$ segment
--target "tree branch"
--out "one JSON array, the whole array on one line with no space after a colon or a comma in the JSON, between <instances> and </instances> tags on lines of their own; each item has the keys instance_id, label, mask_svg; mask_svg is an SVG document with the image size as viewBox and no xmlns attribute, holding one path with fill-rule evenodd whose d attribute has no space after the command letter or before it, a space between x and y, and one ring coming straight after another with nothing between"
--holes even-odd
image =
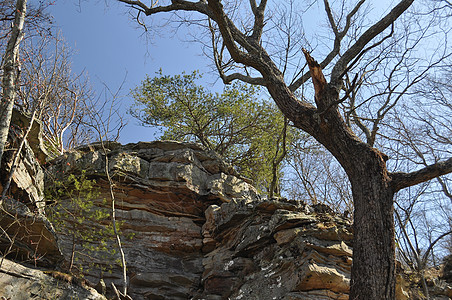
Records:
<instances>
[{"instance_id":1,"label":"tree branch","mask_svg":"<svg viewBox=\"0 0 452 300\"><path fill-rule=\"evenodd\" d=\"M251 37L255 42L259 42L261 38L263 30L264 24L264 13L266 6L267 0L261 0L261 3L257 7L255 0L250 0L250 4L255 18L253 29L253 33L252 33Z\"/></svg>"},{"instance_id":2,"label":"tree branch","mask_svg":"<svg viewBox=\"0 0 452 300\"><path fill-rule=\"evenodd\" d=\"M223 6L220 1L216 0L217 1L209 1L208 6L212 12L212 19L216 22L220 31L225 44L230 54L234 61L238 63L242 63L246 65L255 67L256 62L249 54L244 52L237 46L236 42L245 49L249 52L253 52L258 53L257 49L256 49L250 44L248 42L242 32L240 32L231 20L227 16L224 11Z\"/></svg>"},{"instance_id":3,"label":"tree branch","mask_svg":"<svg viewBox=\"0 0 452 300\"><path fill-rule=\"evenodd\" d=\"M196 11L206 15L212 18L212 14L209 10L206 3L202 1L194 2L178 0L172 0L170 5L164 6L156 6L155 3L151 3L151 7L142 2L144 1L130 0L116 0L129 5L133 8L138 10L146 14L146 16L162 12L169 12L181 10L186 11Z\"/></svg>"},{"instance_id":4,"label":"tree branch","mask_svg":"<svg viewBox=\"0 0 452 300\"><path fill-rule=\"evenodd\" d=\"M327 85L327 83L320 66L314 58L312 58L307 50L303 48L302 50L304 54L309 67L311 76L313 81L315 92L315 101L319 109L323 109L324 103L321 103L320 101L322 97L321 96Z\"/></svg>"},{"instance_id":5,"label":"tree branch","mask_svg":"<svg viewBox=\"0 0 452 300\"><path fill-rule=\"evenodd\" d=\"M331 11L328 1L324 0L325 11L326 11L331 27L335 36L334 44L333 48L330 52L320 64L320 67L323 69L330 64L333 59L339 54L341 42L344 37L347 33L351 25L352 18L357 12L365 0L359 1L349 14L346 17L346 22L345 26L343 30L339 32ZM292 92L296 90L310 78L310 71L304 74L290 85L289 88Z\"/></svg>"},{"instance_id":6,"label":"tree branch","mask_svg":"<svg viewBox=\"0 0 452 300\"><path fill-rule=\"evenodd\" d=\"M266 86L266 84L265 80L261 77L253 77L249 76L239 73L234 73L227 75L222 72L220 72L220 76L225 84L229 84L233 81L235 80L239 80L250 84L257 85Z\"/></svg>"},{"instance_id":7,"label":"tree branch","mask_svg":"<svg viewBox=\"0 0 452 300\"><path fill-rule=\"evenodd\" d=\"M392 185L395 192L407 187L409 187L432 179L440 176L448 174L452 172L452 157L447 160L433 164L414 172L408 173L399 172L390 174L392 175Z\"/></svg>"},{"instance_id":8,"label":"tree branch","mask_svg":"<svg viewBox=\"0 0 452 300\"><path fill-rule=\"evenodd\" d=\"M452 234L452 231L449 231L442 234L438 237L430 244L422 258L424 266L426 264L428 256L435 245L438 242L447 235Z\"/></svg>"},{"instance_id":9,"label":"tree branch","mask_svg":"<svg viewBox=\"0 0 452 300\"><path fill-rule=\"evenodd\" d=\"M336 63L332 71L331 78L331 82L338 82L346 69L348 64L354 59L369 42L391 25L394 21L400 17L400 15L408 9L415 0L402 0L399 4L394 7L390 12L379 21L363 33L356 42L356 43L351 46Z\"/></svg>"},{"instance_id":10,"label":"tree branch","mask_svg":"<svg viewBox=\"0 0 452 300\"><path fill-rule=\"evenodd\" d=\"M251 84L265 86L266 84L265 80L261 77L254 77L236 72L228 75L225 72L225 65L222 61L222 51L224 48L224 43L220 53L218 50L217 45L216 47L215 32L213 26L211 23L211 19L208 19L209 29L211 33L212 49L213 53L213 57L217 70L219 73L220 77L225 84L229 84L235 80L239 80Z\"/></svg>"}]
</instances>

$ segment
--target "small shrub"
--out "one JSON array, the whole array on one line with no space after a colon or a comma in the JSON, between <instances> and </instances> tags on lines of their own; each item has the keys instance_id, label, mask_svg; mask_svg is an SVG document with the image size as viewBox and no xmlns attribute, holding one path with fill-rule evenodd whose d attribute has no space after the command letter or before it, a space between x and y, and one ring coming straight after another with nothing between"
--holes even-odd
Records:
<instances>
[{"instance_id":1,"label":"small shrub","mask_svg":"<svg viewBox=\"0 0 452 300\"><path fill-rule=\"evenodd\" d=\"M74 268L79 275L89 272L95 268L100 269L102 272L109 271L110 262L114 261L116 257L116 250L110 246L114 244L114 231L111 222L111 212L105 198L99 205L95 205L94 201L99 201L100 191L95 187L96 181L88 179L84 170L81 175L77 176L72 174L62 181L54 181L53 185L46 190L46 199L52 203L46 207L46 211L48 218L53 224L58 235L63 236L69 243L71 247L71 255L70 259L69 272L74 273Z\"/></svg>"}]
</instances>

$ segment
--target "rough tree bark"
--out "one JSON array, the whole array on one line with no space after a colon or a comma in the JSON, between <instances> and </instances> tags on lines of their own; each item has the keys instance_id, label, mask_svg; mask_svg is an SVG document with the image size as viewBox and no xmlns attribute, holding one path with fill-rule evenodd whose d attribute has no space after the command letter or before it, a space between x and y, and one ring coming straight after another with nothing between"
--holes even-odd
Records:
<instances>
[{"instance_id":1,"label":"rough tree bark","mask_svg":"<svg viewBox=\"0 0 452 300\"><path fill-rule=\"evenodd\" d=\"M308 133L329 150L345 170L351 183L354 203L354 232L352 277L350 299L377 300L395 298L395 253L393 209L393 196L400 189L452 172L452 158L412 173L390 173L386 166L387 156L358 138L346 124L338 108L342 100L339 94L342 87L342 79L351 67L366 51L366 47L395 22L412 4L414 0L402 0L390 11L377 22L361 33L349 47L340 51L341 41L350 27L350 22L364 1L359 1L346 17L346 25L341 32L336 25L327 0L323 1L335 36L333 49L319 65L306 50L303 50L310 72L302 75L289 86L285 83L283 74L263 47L261 40L265 23L264 16L267 0L261 0L258 5L255 0L248 1L255 19L251 26L242 32L228 16L220 0L213 0L193 2L184 0L171 1L168 5L159 6L157 2L150 6L141 1L129 0L117 0L130 6L138 11L137 18L142 14L149 16L162 12L189 11L197 12L208 17L209 21L215 23L223 44L218 49L213 46L213 54L220 76L226 84L235 79L265 86L273 99L286 117L297 127ZM225 48L234 62L257 71L261 77L251 77L249 72L245 74L237 73L226 74L228 67L226 63L221 67L221 56ZM314 105L298 99L294 93L308 78L312 78L315 90ZM325 78L322 69L333 61L341 52L341 56L334 63L329 83Z\"/></svg>"},{"instance_id":2,"label":"rough tree bark","mask_svg":"<svg viewBox=\"0 0 452 300\"><path fill-rule=\"evenodd\" d=\"M305 51L306 59L310 68L312 78L314 83L317 107L321 107L320 113L315 112L313 116L314 128L306 128L304 124L300 122L298 126L307 131L326 147L338 160L346 172L351 183L354 203L354 247L350 299L395 299L395 254L393 208L393 198L395 191L391 183L391 176L387 170L384 155L359 139L345 123L337 108L333 104L339 101L338 91L327 84L318 63ZM282 106L283 111L289 111Z\"/></svg>"},{"instance_id":3,"label":"rough tree bark","mask_svg":"<svg viewBox=\"0 0 452 300\"><path fill-rule=\"evenodd\" d=\"M23 37L23 33L22 33L26 11L26 6L27 0L17 0L16 5L15 19L10 37L8 41L3 61L2 97L0 103L0 166L9 130L10 123L15 96L18 73L18 59L19 45Z\"/></svg>"}]
</instances>

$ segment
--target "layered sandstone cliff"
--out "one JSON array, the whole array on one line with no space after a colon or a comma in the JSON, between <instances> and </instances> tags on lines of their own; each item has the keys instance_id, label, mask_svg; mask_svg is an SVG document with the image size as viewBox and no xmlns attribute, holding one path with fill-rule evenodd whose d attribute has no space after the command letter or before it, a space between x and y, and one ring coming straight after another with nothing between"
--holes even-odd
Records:
<instances>
[{"instance_id":1,"label":"layered sandstone cliff","mask_svg":"<svg viewBox=\"0 0 452 300\"><path fill-rule=\"evenodd\" d=\"M247 179L242 177L215 154L196 144L165 141L123 145L108 142L105 149L99 144L92 144L67 153L47 165L47 188L72 174L76 175L85 174L95 181L100 194L96 194L94 205L99 209L110 209L111 201L106 171L112 176L117 216L121 224L121 235L127 262L128 292L133 299L286 299L348 299L352 258L352 236L350 220L322 205L312 207L301 202L282 199L262 199ZM87 286L96 286L101 279L107 284L107 297L112 297L111 283L122 287L122 271L118 262L118 256L108 259L100 255L79 256L78 263L85 279L77 283L52 276L52 269L58 269L64 275L74 249L70 235L55 232L43 213L44 194L42 170L31 155L27 155L28 147L22 156L21 170L13 179L13 188L6 204L10 214L1 214L0 225L9 235L1 235L2 254L21 263L20 265L6 259L0 266L0 295L8 295L14 299L25 299L34 295L45 299L50 292L57 299L102 299L101 295ZM399 275L398 288L398 299L417 299L419 289L407 280L411 277ZM447 281L434 278L429 281L432 299L448 299L452 291ZM108 224L85 222L77 228L82 233L88 230L101 230ZM92 244L106 242L109 249L117 249L114 239L106 240L99 236ZM112 271L106 272L91 266L93 262ZM62 204L69 203L70 199L63 196L57 201ZM7 239L12 236L17 238L12 242Z\"/></svg>"},{"instance_id":2,"label":"layered sandstone cliff","mask_svg":"<svg viewBox=\"0 0 452 300\"><path fill-rule=\"evenodd\" d=\"M266 200L260 199L255 190L246 179L241 177L213 153L204 150L199 145L161 141L148 143L129 144L124 146L114 143L108 145L108 169L114 179L118 219L123 222L122 234L133 238L124 238L124 250L128 261L129 293L135 299L347 299L352 250L351 243L350 221L320 206L312 208L302 203L292 202L281 199ZM97 203L109 197L105 172L105 160L104 153L100 146L95 144L70 153L53 162L49 170L52 174L75 174L85 170L90 176L95 177L102 192ZM121 269L116 266L111 274L103 274L104 281L121 285ZM59 238L64 253L69 256L71 248L68 238L61 234ZM99 273L95 269L86 276L91 281L99 280Z\"/></svg>"}]
</instances>

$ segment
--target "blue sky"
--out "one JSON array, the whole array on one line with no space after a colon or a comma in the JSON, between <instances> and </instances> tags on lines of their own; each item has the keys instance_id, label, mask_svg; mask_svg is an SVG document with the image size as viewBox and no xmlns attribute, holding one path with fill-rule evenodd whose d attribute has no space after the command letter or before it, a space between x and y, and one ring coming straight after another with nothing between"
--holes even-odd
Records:
<instances>
[{"instance_id":1,"label":"blue sky","mask_svg":"<svg viewBox=\"0 0 452 300\"><path fill-rule=\"evenodd\" d=\"M99 92L103 87L102 81L112 90L118 89L127 73L127 75L122 94L125 95L145 78L145 74L154 75L161 67L165 74L178 74L195 70L200 70L205 73L210 71L207 58L203 57L200 46L195 44L181 41L184 31L175 36L168 33L155 37L148 41L143 37L143 30L130 20L123 5L112 1L107 7L104 1L82 1L80 7L77 0L58 0L50 8L50 13L54 16L55 22L67 42L75 51L73 58L73 70L77 73L87 71L93 88ZM138 121L127 115L129 119L128 124L121 134L120 142L124 143L155 140L155 130L138 125ZM125 115L132 102L131 98L126 96L122 101L122 109Z\"/></svg>"},{"instance_id":2,"label":"blue sky","mask_svg":"<svg viewBox=\"0 0 452 300\"><path fill-rule=\"evenodd\" d=\"M85 70L88 74L92 85L95 91L100 92L103 88L103 82L112 90L117 90L127 73L126 81L123 87L122 94L126 96L130 89L136 86L144 79L146 74L153 75L161 68L165 74L172 75L199 70L206 75L202 78L208 83L213 83L218 77L209 66L210 61L203 56L200 44L185 42L188 29L181 29L176 35L170 34L168 30L162 29L161 35L153 35L147 42L143 35L144 31L127 15L127 10L124 4L115 1L93 0L57 0L50 8L50 12L54 17L56 25L61 29L62 34L68 43L75 51L73 58L73 69L77 74ZM128 124L122 132L120 140L123 143L154 140L156 130L140 126L136 120L126 114L133 101L127 96L122 101L122 109L128 120ZM302 22L309 22L309 28L317 34L322 34L321 30L329 30L321 26L312 26L314 22L319 23L318 17L314 15L308 16ZM388 10L390 0L386 0L377 4L372 13L373 17L381 14L381 10ZM168 17L163 14L156 17ZM219 82L215 88L221 87Z\"/></svg>"}]
</instances>

